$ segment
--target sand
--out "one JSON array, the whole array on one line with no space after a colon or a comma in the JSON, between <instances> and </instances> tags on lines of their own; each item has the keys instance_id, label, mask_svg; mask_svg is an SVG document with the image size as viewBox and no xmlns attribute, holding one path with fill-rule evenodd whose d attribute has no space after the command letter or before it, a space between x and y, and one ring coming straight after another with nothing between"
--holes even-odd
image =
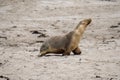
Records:
<instances>
[{"instance_id":1,"label":"sand","mask_svg":"<svg viewBox=\"0 0 120 80\"><path fill-rule=\"evenodd\" d=\"M120 0L0 0L0 80L120 80ZM71 56L62 56L58 55L58 56L54 55L41 57L37 57L41 46L44 41L52 36L60 35L64 35L73 30L80 21L87 18L91 18L92 22L87 28L80 42L79 46L83 54L74 56L71 52Z\"/></svg>"}]
</instances>

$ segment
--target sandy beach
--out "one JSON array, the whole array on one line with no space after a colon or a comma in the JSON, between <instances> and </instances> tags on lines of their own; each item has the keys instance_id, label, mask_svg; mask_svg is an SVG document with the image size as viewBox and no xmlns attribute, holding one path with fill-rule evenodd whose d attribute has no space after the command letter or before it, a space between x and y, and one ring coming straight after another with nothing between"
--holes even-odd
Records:
<instances>
[{"instance_id":1,"label":"sandy beach","mask_svg":"<svg viewBox=\"0 0 120 80\"><path fill-rule=\"evenodd\" d=\"M120 80L120 0L0 0L0 80ZM80 50L81 48L82 54L80 55L73 55L73 53L69 56L59 56L53 55L49 56L37 57L40 51L40 47L45 40L53 36L66 34L74 29L80 21L87 18L91 18L92 22L87 28L79 44Z\"/></svg>"}]
</instances>

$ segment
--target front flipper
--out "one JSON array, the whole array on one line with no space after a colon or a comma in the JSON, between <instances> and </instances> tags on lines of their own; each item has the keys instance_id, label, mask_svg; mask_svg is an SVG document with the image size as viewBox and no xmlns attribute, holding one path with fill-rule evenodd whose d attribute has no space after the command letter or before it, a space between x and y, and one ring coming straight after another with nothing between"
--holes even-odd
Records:
<instances>
[{"instance_id":1,"label":"front flipper","mask_svg":"<svg viewBox=\"0 0 120 80\"><path fill-rule=\"evenodd\" d=\"M81 53L80 48L78 46L76 49L72 51L74 54L75 55L80 55Z\"/></svg>"}]
</instances>

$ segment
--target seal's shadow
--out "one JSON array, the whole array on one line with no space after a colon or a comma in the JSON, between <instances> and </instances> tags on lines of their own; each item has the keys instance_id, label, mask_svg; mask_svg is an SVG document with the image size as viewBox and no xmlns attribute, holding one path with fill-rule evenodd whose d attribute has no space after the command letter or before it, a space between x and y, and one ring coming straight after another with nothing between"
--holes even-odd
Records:
<instances>
[{"instance_id":1,"label":"seal's shadow","mask_svg":"<svg viewBox=\"0 0 120 80\"><path fill-rule=\"evenodd\" d=\"M46 54L45 57L55 56L59 56L62 57L64 55L58 54Z\"/></svg>"},{"instance_id":2,"label":"seal's shadow","mask_svg":"<svg viewBox=\"0 0 120 80\"><path fill-rule=\"evenodd\" d=\"M55 56L62 57L66 57L61 54L47 54L45 55L43 56L46 57ZM73 53L68 56L77 56L75 55ZM66 56L67 56L67 55L66 54Z\"/></svg>"}]
</instances>

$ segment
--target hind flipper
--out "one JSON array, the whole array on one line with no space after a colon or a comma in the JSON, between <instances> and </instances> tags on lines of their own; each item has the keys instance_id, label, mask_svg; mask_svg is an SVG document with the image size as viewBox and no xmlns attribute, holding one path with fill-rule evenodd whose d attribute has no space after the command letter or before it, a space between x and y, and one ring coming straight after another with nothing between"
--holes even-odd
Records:
<instances>
[{"instance_id":1,"label":"hind flipper","mask_svg":"<svg viewBox=\"0 0 120 80\"><path fill-rule=\"evenodd\" d=\"M44 56L48 53L47 52L43 53L42 53L39 55L37 56L40 57Z\"/></svg>"}]
</instances>

